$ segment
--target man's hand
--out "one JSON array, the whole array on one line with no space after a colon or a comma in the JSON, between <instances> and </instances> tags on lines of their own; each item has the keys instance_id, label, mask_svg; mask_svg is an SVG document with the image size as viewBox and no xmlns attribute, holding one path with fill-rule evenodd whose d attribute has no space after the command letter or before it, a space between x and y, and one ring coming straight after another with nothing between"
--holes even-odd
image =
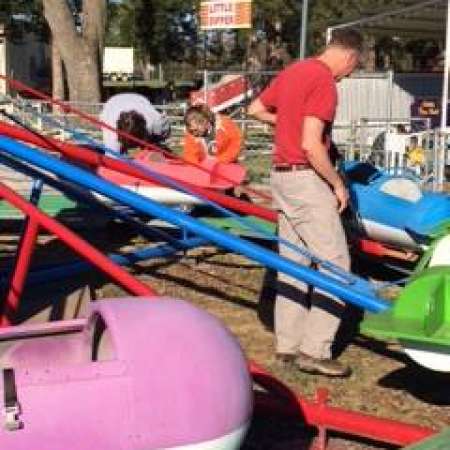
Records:
<instances>
[{"instance_id":1,"label":"man's hand","mask_svg":"<svg viewBox=\"0 0 450 450\"><path fill-rule=\"evenodd\" d=\"M251 116L252 116L258 120L275 126L276 120L276 113L270 112L268 108L263 104L259 98L255 98L249 106L247 112Z\"/></svg>"},{"instance_id":2,"label":"man's hand","mask_svg":"<svg viewBox=\"0 0 450 450\"><path fill-rule=\"evenodd\" d=\"M345 210L348 205L349 199L349 195L348 191L343 182L337 184L334 188L334 193L338 201L338 212L341 213Z\"/></svg>"},{"instance_id":3,"label":"man's hand","mask_svg":"<svg viewBox=\"0 0 450 450\"><path fill-rule=\"evenodd\" d=\"M331 186L338 201L338 209L339 213L343 212L348 205L349 195L344 183L342 179L331 162L327 145L323 141L323 136L325 127L325 123L319 118L312 116L307 116L304 120L301 147L306 151L308 160L318 174Z\"/></svg>"}]
</instances>

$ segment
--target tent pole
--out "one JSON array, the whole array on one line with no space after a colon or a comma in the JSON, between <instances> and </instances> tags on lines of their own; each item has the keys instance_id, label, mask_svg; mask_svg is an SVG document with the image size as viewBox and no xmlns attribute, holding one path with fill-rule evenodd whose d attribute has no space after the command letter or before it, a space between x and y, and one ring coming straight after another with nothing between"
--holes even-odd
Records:
<instances>
[{"instance_id":1,"label":"tent pole","mask_svg":"<svg viewBox=\"0 0 450 450\"><path fill-rule=\"evenodd\" d=\"M326 44L329 44L330 40L331 41L333 29L335 28L332 27L328 27L326 31Z\"/></svg>"},{"instance_id":2,"label":"tent pole","mask_svg":"<svg viewBox=\"0 0 450 450\"><path fill-rule=\"evenodd\" d=\"M307 37L308 15L308 1L310 0L303 0L302 3L301 27L300 48L300 59L304 59L306 57L307 43Z\"/></svg>"},{"instance_id":3,"label":"tent pole","mask_svg":"<svg viewBox=\"0 0 450 450\"><path fill-rule=\"evenodd\" d=\"M447 119L449 80L450 50L450 0L447 1L447 19L446 32L445 55L445 59L443 77L443 83L441 105L441 137L439 149L438 148L439 153L437 173L437 183L440 189L443 187L445 170L446 150L446 137L445 133L447 128Z\"/></svg>"}]
</instances>

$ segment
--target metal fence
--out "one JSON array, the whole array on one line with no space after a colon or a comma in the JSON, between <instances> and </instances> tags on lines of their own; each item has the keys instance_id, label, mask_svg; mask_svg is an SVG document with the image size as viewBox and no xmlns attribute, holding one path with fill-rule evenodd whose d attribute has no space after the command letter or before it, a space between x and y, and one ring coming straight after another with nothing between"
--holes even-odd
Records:
<instances>
[{"instance_id":1,"label":"metal fence","mask_svg":"<svg viewBox=\"0 0 450 450\"><path fill-rule=\"evenodd\" d=\"M417 131L413 121L400 118L382 118L376 119L362 118L357 121L335 123L335 132L345 132L347 139L335 142L346 160L355 160L370 161L380 167L395 173L408 172L420 176L428 187L437 190L441 188L437 183L437 174L440 169L440 165L449 163L449 135L436 130L429 129L429 123L421 124L421 129ZM47 102L26 100L18 98L3 106L26 123L28 123L45 134L56 136L63 140L75 138L73 131L85 133L97 140L102 140L102 133L98 128L75 115L54 107ZM273 131L271 126L247 118L241 108L235 111L235 119L241 128L245 139L245 147L239 160L248 168L250 182L267 183L269 173L273 142ZM171 122L172 132L167 145L176 152L181 152L181 142L184 131L183 117L186 107L186 103L175 103L156 107L167 114ZM406 138L416 136L419 144L424 149L424 164L420 166L412 166L408 160L407 149L412 145L407 143ZM404 147L390 148L386 141L400 126L412 128L405 136ZM75 108L80 109L97 118L103 105L70 103Z\"/></svg>"},{"instance_id":2,"label":"metal fence","mask_svg":"<svg viewBox=\"0 0 450 450\"><path fill-rule=\"evenodd\" d=\"M74 138L72 130L76 132L86 133L97 140L101 135L101 131L93 124L88 122L77 115L61 108L46 101L31 100L18 97L13 99L9 108L10 112L24 123L29 124L41 132L47 135L55 136L63 140L66 140ZM103 103L91 103L71 102L68 105L94 117L98 117L103 107Z\"/></svg>"}]
</instances>

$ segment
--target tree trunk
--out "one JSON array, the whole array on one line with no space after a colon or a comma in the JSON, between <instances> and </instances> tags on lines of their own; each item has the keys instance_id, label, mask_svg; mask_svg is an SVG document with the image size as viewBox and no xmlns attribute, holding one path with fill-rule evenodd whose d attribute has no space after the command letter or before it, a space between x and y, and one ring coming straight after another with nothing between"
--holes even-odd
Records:
<instances>
[{"instance_id":1,"label":"tree trunk","mask_svg":"<svg viewBox=\"0 0 450 450\"><path fill-rule=\"evenodd\" d=\"M100 74L103 62L103 58L104 42L107 18L107 0L84 0L83 4L84 26L83 34L86 39L96 45L97 59L99 63Z\"/></svg>"},{"instance_id":2,"label":"tree trunk","mask_svg":"<svg viewBox=\"0 0 450 450\"><path fill-rule=\"evenodd\" d=\"M103 51L103 42L107 0L84 0L83 11L83 21L81 30L76 29L72 13L66 1L58 0L43 0L45 17L52 32L54 43L57 47L66 70L70 101L86 103L96 103L101 101L101 55Z\"/></svg>"},{"instance_id":3,"label":"tree trunk","mask_svg":"<svg viewBox=\"0 0 450 450\"><path fill-rule=\"evenodd\" d=\"M60 55L58 48L55 44L53 38L51 42L52 56L52 88L53 98L64 100L65 99L64 80L63 62Z\"/></svg>"},{"instance_id":4,"label":"tree trunk","mask_svg":"<svg viewBox=\"0 0 450 450\"><path fill-rule=\"evenodd\" d=\"M81 40L76 50L72 50L70 55L63 57L66 69L69 91L70 102L91 103L99 103L101 100L101 93L99 67L98 55L96 46L92 46Z\"/></svg>"}]
</instances>

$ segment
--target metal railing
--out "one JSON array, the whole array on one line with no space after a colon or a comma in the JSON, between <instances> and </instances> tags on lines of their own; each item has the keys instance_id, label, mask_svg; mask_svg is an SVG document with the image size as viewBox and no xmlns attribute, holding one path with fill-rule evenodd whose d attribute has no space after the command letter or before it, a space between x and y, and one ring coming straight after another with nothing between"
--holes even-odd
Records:
<instances>
[{"instance_id":1,"label":"metal railing","mask_svg":"<svg viewBox=\"0 0 450 450\"><path fill-rule=\"evenodd\" d=\"M406 151L389 151L383 138L391 130L399 126L411 126L410 122L402 119L362 119L348 123L336 123L334 127L335 132L345 131L348 138L335 142L346 160L356 160L369 161L380 167L395 173L414 173L422 178L427 186L438 191L443 187L438 183L437 176L443 164L449 163L449 149L450 135L436 130L425 129L410 135L420 136L420 143L424 151L424 163L420 166L413 166L409 163ZM58 108L52 108L48 102L20 99L14 99L6 108L26 123L29 123L45 134L52 135L64 140L71 139L72 135L67 129L82 131L99 140L103 139L101 131L77 117ZM273 142L273 132L272 127L246 117L245 112L242 108L233 116L244 134L245 146L240 158L241 162L248 167L250 181L267 182L269 174ZM156 108L166 113L172 124L172 133L167 144L176 152L181 152L181 142L184 131L183 119L187 103L174 103L163 105L156 105ZM103 106L101 103L93 104L70 103L71 106L82 109L97 118ZM52 125L52 121L46 121L42 117L49 117L63 124L63 127Z\"/></svg>"}]
</instances>

